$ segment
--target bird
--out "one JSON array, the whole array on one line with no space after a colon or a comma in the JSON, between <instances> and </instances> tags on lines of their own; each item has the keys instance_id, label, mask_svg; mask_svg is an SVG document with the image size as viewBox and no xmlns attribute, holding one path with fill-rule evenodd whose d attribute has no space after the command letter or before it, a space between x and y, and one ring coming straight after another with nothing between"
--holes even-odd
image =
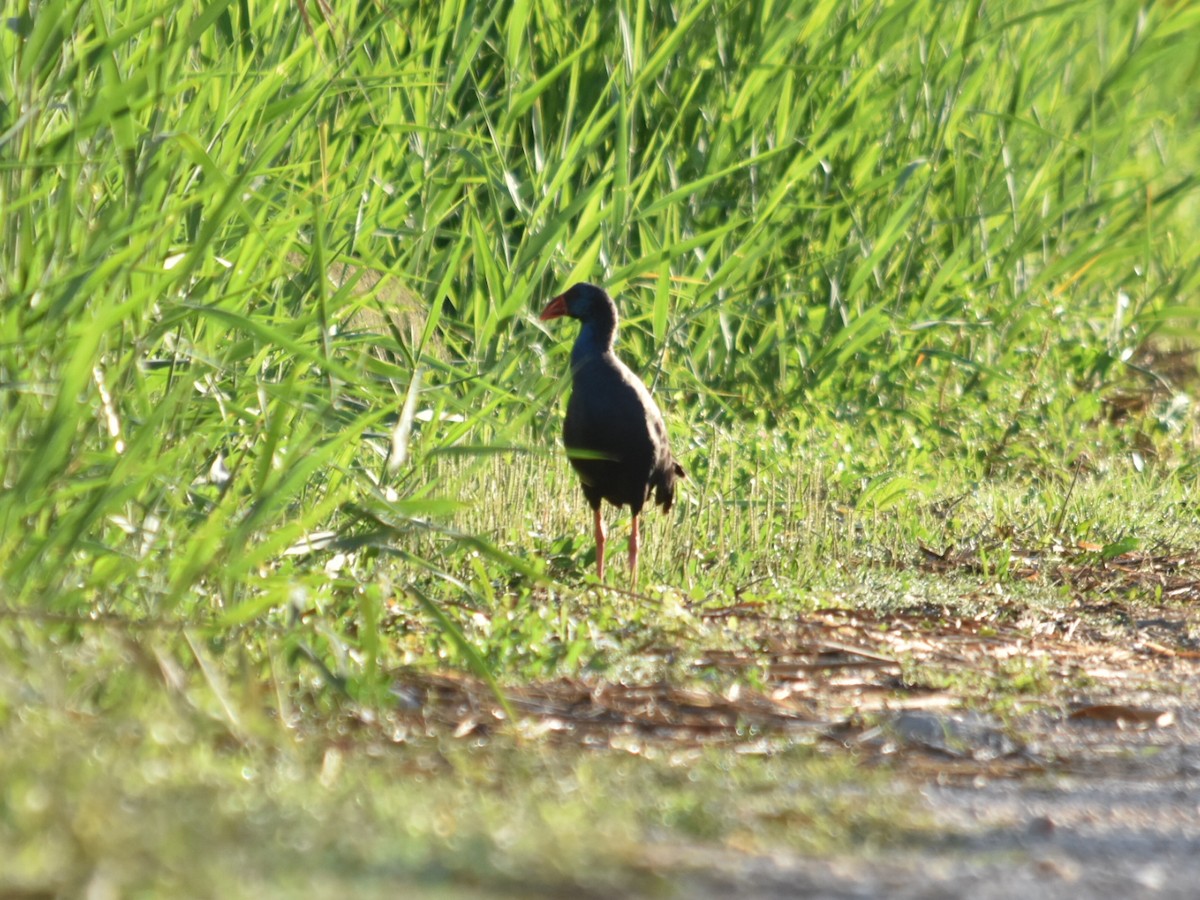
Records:
<instances>
[{"instance_id":1,"label":"bird","mask_svg":"<svg viewBox=\"0 0 1200 900\"><path fill-rule=\"evenodd\" d=\"M632 515L628 557L632 586L637 587L639 542L639 515L653 492L654 503L669 512L674 500L677 480L687 476L672 454L662 414L643 382L613 352L619 317L615 302L601 287L581 281L551 300L539 316L542 322L565 316L578 320L581 326L571 353L572 389L563 424L562 438L570 462L580 478L585 497L594 512L597 578L603 583L606 533L601 512L602 499L617 507L628 506Z\"/></svg>"}]
</instances>

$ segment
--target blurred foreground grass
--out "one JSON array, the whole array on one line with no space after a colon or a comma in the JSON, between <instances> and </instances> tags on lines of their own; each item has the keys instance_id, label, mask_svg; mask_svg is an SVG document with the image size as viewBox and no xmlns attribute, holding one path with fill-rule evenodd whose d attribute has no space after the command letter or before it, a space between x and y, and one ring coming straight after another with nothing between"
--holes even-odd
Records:
<instances>
[{"instance_id":1,"label":"blurred foreground grass","mask_svg":"<svg viewBox=\"0 0 1200 900\"><path fill-rule=\"evenodd\" d=\"M87 883L156 890L227 880L230 890L379 881L543 883L633 878L626 850L652 833L755 844L754 784L804 822L782 840L805 850L883 840L888 794L839 812L818 785L859 780L843 760L810 761L802 749L763 761L715 751L685 765L558 753L537 743L476 749L448 738L342 745L344 715L387 717L397 667L474 667L503 683L561 673L684 677L638 659L636 637L661 636L687 650L697 605L753 596L797 615L840 592L887 607L904 583L856 593L877 565L929 544L978 540L1196 546L1194 376L1200 143L1191 99L1200 11L1194 4L767 3L629 2L586 9L558 3L349 5L50 1L17 6L0 33L0 573L4 610L0 646L0 847L16 886L69 891ZM672 521L650 520L648 577L656 600L581 591L591 552L577 490L556 445L569 336L546 334L530 316L548 296L581 277L607 284L626 316L620 350L654 385L691 478Z\"/></svg>"},{"instance_id":2,"label":"blurred foreground grass","mask_svg":"<svg viewBox=\"0 0 1200 900\"><path fill-rule=\"evenodd\" d=\"M652 890L660 880L658 857L676 847L720 843L753 852L781 845L817 853L853 841L865 848L889 846L909 838L916 824L896 820L906 792L802 746L735 753L692 746L648 745L639 750L603 753L531 739L430 736L394 722L387 713L326 715L300 706L284 731L278 719L254 710L267 699L254 694L253 682L220 686L198 674L166 670L177 637L162 634L134 641L116 629L94 628L59 650L26 643L22 660L8 630L0 670L0 708L5 720L0 760L5 775L0 807L0 853L6 861L0 886L14 896L90 895L283 896L381 895L472 896L473 892L560 896L565 889L598 895Z\"/></svg>"}]
</instances>

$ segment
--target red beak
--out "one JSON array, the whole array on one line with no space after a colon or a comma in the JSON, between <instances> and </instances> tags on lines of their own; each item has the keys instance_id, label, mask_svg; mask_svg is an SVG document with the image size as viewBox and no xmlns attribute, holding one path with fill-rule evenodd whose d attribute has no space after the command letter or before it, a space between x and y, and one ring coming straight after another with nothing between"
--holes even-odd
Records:
<instances>
[{"instance_id":1,"label":"red beak","mask_svg":"<svg viewBox=\"0 0 1200 900\"><path fill-rule=\"evenodd\" d=\"M543 321L568 315L569 314L564 294L554 298L540 314L539 319Z\"/></svg>"}]
</instances>

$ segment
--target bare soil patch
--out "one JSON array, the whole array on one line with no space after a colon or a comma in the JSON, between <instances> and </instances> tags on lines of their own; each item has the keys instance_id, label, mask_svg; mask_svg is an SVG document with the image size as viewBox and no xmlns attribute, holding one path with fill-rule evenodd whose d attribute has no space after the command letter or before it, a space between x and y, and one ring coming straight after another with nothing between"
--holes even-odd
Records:
<instances>
[{"instance_id":1,"label":"bare soil patch","mask_svg":"<svg viewBox=\"0 0 1200 900\"><path fill-rule=\"evenodd\" d=\"M884 613L861 609L829 608L784 615L762 604L746 603L698 612L712 645L694 654L695 685L629 684L575 677L512 687L507 696L529 730L557 740L636 751L648 741L685 744L760 743L762 752L798 739L888 771L923 793L942 834L938 840L866 860L766 859L705 849L655 848L693 896L796 896L963 896L1194 896L1200 873L1200 562L1195 554L1121 553L1105 559L1097 548L1012 552L1006 578L1041 581L1068 592L1064 602L1047 610L997 599L974 605L987 611L967 617L947 607L915 607ZM486 685L467 675L408 672L396 680L403 716L414 726L472 734L496 727L505 715ZM985 567L976 553L926 553L917 565L931 575L983 575Z\"/></svg>"}]
</instances>

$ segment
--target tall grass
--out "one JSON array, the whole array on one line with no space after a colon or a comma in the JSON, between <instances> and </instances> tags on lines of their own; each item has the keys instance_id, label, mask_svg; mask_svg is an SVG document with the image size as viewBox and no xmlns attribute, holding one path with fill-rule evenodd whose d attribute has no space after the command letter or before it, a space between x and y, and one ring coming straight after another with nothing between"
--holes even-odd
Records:
<instances>
[{"instance_id":1,"label":"tall grass","mask_svg":"<svg viewBox=\"0 0 1200 900\"><path fill-rule=\"evenodd\" d=\"M441 584L439 595L479 606L512 571L536 578L566 528L568 481L549 500L536 485L551 466L569 336L543 332L529 314L561 287L583 277L609 286L626 316L620 350L653 380L697 480L686 547L766 555L797 523L791 503L821 509L822 479L852 478L842 501L890 502L948 459L1002 464L1032 453L1044 465L1068 454L1081 425L1099 419L1098 390L1136 374L1125 363L1157 329L1195 316L1198 142L1186 88L1196 80L1196 5L1071 4L634 2L589 7L555 2L324 5L50 0L25 6L0 36L0 379L3 383L0 578L10 607L205 620L218 634L280 611L329 602L350 618L326 634L375 658L382 603L405 601L404 584ZM562 512L544 546L512 522L537 521L555 501ZM754 494L755 477L792 478L812 459L817 480ZM663 566L658 573L704 585L704 565ZM734 512L759 500L773 505L767 520Z\"/></svg>"}]
</instances>

